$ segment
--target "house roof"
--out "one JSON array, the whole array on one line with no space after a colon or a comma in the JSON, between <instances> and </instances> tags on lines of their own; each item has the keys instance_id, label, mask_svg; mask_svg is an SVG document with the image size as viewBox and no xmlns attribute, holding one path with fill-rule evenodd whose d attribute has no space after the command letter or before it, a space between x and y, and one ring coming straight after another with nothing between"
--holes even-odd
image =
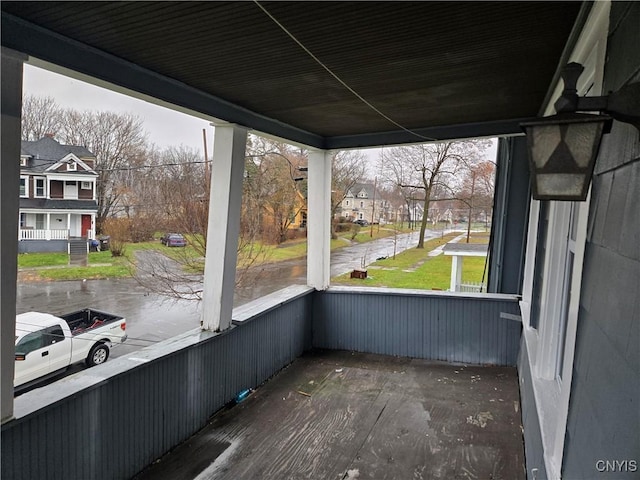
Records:
<instances>
[{"instance_id":1,"label":"house roof","mask_svg":"<svg viewBox=\"0 0 640 480\"><path fill-rule=\"evenodd\" d=\"M97 211L97 201L93 200L76 200L56 199L34 198L20 198L19 207L22 211L23 209L66 210L78 210Z\"/></svg>"},{"instance_id":2,"label":"house roof","mask_svg":"<svg viewBox=\"0 0 640 480\"><path fill-rule=\"evenodd\" d=\"M21 141L21 156L28 156L32 158L27 169L33 172L43 172L56 163L71 154L79 159L89 157L96 157L87 148L82 146L66 145L61 144L51 137L46 136L34 141ZM69 172L75 174L94 173L80 170Z\"/></svg>"},{"instance_id":3,"label":"house roof","mask_svg":"<svg viewBox=\"0 0 640 480\"><path fill-rule=\"evenodd\" d=\"M317 148L345 148L519 132L519 119L537 116L557 78L559 66L567 61L563 56L590 7L574 1L520 2L155 2L2 2L2 45L40 59L203 115L231 122Z\"/></svg>"},{"instance_id":4,"label":"house roof","mask_svg":"<svg viewBox=\"0 0 640 480\"><path fill-rule=\"evenodd\" d=\"M363 189L366 193L368 199L374 199L374 185L367 183L356 183L349 189L349 193L354 197L358 197L357 196ZM380 192L376 190L375 198L382 199Z\"/></svg>"}]
</instances>

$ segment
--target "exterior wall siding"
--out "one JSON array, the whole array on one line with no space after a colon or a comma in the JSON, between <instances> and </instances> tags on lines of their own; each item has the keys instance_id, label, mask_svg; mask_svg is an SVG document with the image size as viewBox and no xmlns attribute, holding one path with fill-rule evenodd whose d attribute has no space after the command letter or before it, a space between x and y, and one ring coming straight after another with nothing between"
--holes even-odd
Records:
<instances>
[{"instance_id":1,"label":"exterior wall siding","mask_svg":"<svg viewBox=\"0 0 640 480\"><path fill-rule=\"evenodd\" d=\"M504 295L475 295L435 294L385 289L342 289L334 288L316 296L314 302L313 347L335 349L475 364L485 364L515 366L518 355L521 330L520 313L517 297Z\"/></svg>"},{"instance_id":2,"label":"exterior wall siding","mask_svg":"<svg viewBox=\"0 0 640 480\"><path fill-rule=\"evenodd\" d=\"M527 473L536 472L535 480L544 480L548 479L544 459L544 449L540 427L540 421L536 406L530 367L527 363L528 355L526 348L526 342L522 341L520 354L518 361L518 372L520 387L520 402L525 451L526 467Z\"/></svg>"},{"instance_id":3,"label":"exterior wall siding","mask_svg":"<svg viewBox=\"0 0 640 480\"><path fill-rule=\"evenodd\" d=\"M60 252L67 253L68 249L68 240L24 240L19 242L18 243L18 253L23 253L55 252Z\"/></svg>"},{"instance_id":4,"label":"exterior wall siding","mask_svg":"<svg viewBox=\"0 0 640 480\"><path fill-rule=\"evenodd\" d=\"M637 478L640 473L640 404L640 295L640 221L640 143L638 131L631 125L614 122L612 132L604 137L593 182L576 343L576 350L563 465L563 478ZM640 80L640 2L612 2L607 61L605 68L605 91L616 90L624 84ZM635 468L619 467L615 470L599 471L603 464L595 465L599 461L626 461L635 460Z\"/></svg>"}]
</instances>

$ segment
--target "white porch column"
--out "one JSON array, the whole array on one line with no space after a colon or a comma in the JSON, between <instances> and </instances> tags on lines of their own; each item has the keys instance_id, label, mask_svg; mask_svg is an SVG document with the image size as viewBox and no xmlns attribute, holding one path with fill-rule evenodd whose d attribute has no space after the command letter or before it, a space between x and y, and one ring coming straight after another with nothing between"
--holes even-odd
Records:
<instances>
[{"instance_id":1,"label":"white porch column","mask_svg":"<svg viewBox=\"0 0 640 480\"><path fill-rule=\"evenodd\" d=\"M68 237L69 239L72 235L71 230L71 215L69 212L67 215L67 221Z\"/></svg>"},{"instance_id":2,"label":"white porch column","mask_svg":"<svg viewBox=\"0 0 640 480\"><path fill-rule=\"evenodd\" d=\"M45 233L45 239L47 240L51 240L51 234L50 217L50 213L48 213L46 214Z\"/></svg>"},{"instance_id":3,"label":"white porch column","mask_svg":"<svg viewBox=\"0 0 640 480\"><path fill-rule=\"evenodd\" d=\"M330 279L330 238L331 232L330 228L331 216L331 153L323 150L313 150L309 153L308 176L308 224L307 237L308 246L307 263L307 284L317 290L323 290L329 287Z\"/></svg>"},{"instance_id":4,"label":"white porch column","mask_svg":"<svg viewBox=\"0 0 640 480\"><path fill-rule=\"evenodd\" d=\"M2 47L1 54L1 126L0 135L2 139L1 145L0 180L0 270L2 274L0 280L0 365L1 376L0 383L0 418L3 423L13 418L13 386L15 354L14 342L15 334L16 294L19 209L19 168L22 94L23 55Z\"/></svg>"},{"instance_id":5,"label":"white porch column","mask_svg":"<svg viewBox=\"0 0 640 480\"><path fill-rule=\"evenodd\" d=\"M210 192L206 255L205 262L202 319L202 329L216 331L226 330L231 325L237 256L238 238L240 230L240 218L247 132L245 128L235 125L216 125L215 130Z\"/></svg>"},{"instance_id":6,"label":"white porch column","mask_svg":"<svg viewBox=\"0 0 640 480\"><path fill-rule=\"evenodd\" d=\"M451 282L450 280L450 291L454 292L458 290L458 285L462 284L461 283L462 271L463 260L464 256L454 255L452 257Z\"/></svg>"}]
</instances>

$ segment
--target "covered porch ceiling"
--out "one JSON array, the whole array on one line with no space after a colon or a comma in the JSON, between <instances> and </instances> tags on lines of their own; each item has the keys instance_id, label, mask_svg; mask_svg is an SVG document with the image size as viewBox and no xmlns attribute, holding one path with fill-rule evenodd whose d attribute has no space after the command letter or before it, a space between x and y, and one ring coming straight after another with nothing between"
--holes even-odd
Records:
<instances>
[{"instance_id":1,"label":"covered porch ceiling","mask_svg":"<svg viewBox=\"0 0 640 480\"><path fill-rule=\"evenodd\" d=\"M563 54L588 8L578 2L21 2L2 1L2 45L42 60L197 113L318 148L351 148L449 138L519 133L519 119L538 116L564 58Z\"/></svg>"}]
</instances>

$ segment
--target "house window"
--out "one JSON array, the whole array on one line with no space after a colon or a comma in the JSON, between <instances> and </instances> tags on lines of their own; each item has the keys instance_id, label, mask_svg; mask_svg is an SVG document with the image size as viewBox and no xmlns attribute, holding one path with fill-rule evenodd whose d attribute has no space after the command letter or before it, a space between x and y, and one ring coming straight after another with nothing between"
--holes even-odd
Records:
<instances>
[{"instance_id":1,"label":"house window","mask_svg":"<svg viewBox=\"0 0 640 480\"><path fill-rule=\"evenodd\" d=\"M360 208L364 208L364 203L362 200L360 203Z\"/></svg>"},{"instance_id":2,"label":"house window","mask_svg":"<svg viewBox=\"0 0 640 480\"><path fill-rule=\"evenodd\" d=\"M92 186L91 187L91 182L86 181L82 181L81 184L81 189L87 190L91 190Z\"/></svg>"},{"instance_id":3,"label":"house window","mask_svg":"<svg viewBox=\"0 0 640 480\"><path fill-rule=\"evenodd\" d=\"M35 185L35 189L34 196L37 197L45 197L46 193L45 186L45 178L35 178L34 181Z\"/></svg>"},{"instance_id":4,"label":"house window","mask_svg":"<svg viewBox=\"0 0 640 480\"><path fill-rule=\"evenodd\" d=\"M68 161L70 162L67 165L67 171L77 171L77 166L76 162L72 161Z\"/></svg>"},{"instance_id":5,"label":"house window","mask_svg":"<svg viewBox=\"0 0 640 480\"><path fill-rule=\"evenodd\" d=\"M349 200L346 200L346 206L349 206Z\"/></svg>"},{"instance_id":6,"label":"house window","mask_svg":"<svg viewBox=\"0 0 640 480\"><path fill-rule=\"evenodd\" d=\"M39 230L43 230L45 227L45 214L37 214L35 215L36 221L36 229Z\"/></svg>"},{"instance_id":7,"label":"house window","mask_svg":"<svg viewBox=\"0 0 640 480\"><path fill-rule=\"evenodd\" d=\"M27 197L29 196L28 187L28 177L26 176L21 176L20 179L20 197Z\"/></svg>"},{"instance_id":8,"label":"house window","mask_svg":"<svg viewBox=\"0 0 640 480\"><path fill-rule=\"evenodd\" d=\"M538 230L537 235L534 274L532 289L531 308L531 312L529 324L532 328L538 329L540 319L541 301L542 287L544 272L544 265L546 253L546 245L549 217L549 202L544 201L540 203Z\"/></svg>"},{"instance_id":9,"label":"house window","mask_svg":"<svg viewBox=\"0 0 640 480\"><path fill-rule=\"evenodd\" d=\"M22 228L22 229L26 227L26 213L20 213L20 217L19 221L20 223L20 228Z\"/></svg>"},{"instance_id":10,"label":"house window","mask_svg":"<svg viewBox=\"0 0 640 480\"><path fill-rule=\"evenodd\" d=\"M20 166L25 167L27 166L27 161L28 161L27 157L21 157L20 160Z\"/></svg>"}]
</instances>

